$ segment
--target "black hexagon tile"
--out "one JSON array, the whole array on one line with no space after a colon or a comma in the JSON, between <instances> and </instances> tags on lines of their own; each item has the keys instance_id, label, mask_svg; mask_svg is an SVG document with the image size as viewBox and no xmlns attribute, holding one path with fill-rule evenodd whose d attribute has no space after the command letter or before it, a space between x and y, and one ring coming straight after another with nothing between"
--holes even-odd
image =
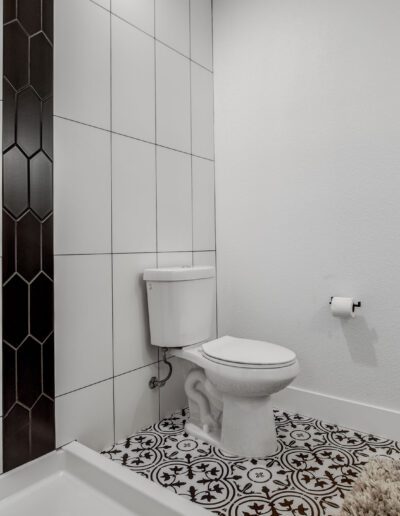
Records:
<instances>
[{"instance_id":1,"label":"black hexagon tile","mask_svg":"<svg viewBox=\"0 0 400 516\"><path fill-rule=\"evenodd\" d=\"M53 0L3 0L4 9L3 144L3 383L3 463L6 471L52 450L55 445L54 398L53 247L53 98L53 47Z\"/></svg>"}]
</instances>

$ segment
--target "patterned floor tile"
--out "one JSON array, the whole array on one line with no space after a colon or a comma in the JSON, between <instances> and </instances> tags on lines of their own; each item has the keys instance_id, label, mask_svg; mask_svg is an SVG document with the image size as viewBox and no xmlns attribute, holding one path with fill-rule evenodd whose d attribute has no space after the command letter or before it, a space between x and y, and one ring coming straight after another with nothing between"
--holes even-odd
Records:
<instances>
[{"instance_id":1,"label":"patterned floor tile","mask_svg":"<svg viewBox=\"0 0 400 516\"><path fill-rule=\"evenodd\" d=\"M363 465L373 456L380 455L400 459L400 443L332 425L307 417L275 410L278 439L278 449L275 454L264 459L246 459L230 455L215 447L189 436L183 430L188 413L185 409L142 431L102 453L130 469L221 516L337 516L346 491L350 490Z\"/></svg>"}]
</instances>

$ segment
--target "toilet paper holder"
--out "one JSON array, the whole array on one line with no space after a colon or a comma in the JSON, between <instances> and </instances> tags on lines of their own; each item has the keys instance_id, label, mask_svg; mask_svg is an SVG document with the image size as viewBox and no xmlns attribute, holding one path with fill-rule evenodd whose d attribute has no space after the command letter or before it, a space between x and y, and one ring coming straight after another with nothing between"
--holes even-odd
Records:
<instances>
[{"instance_id":1,"label":"toilet paper holder","mask_svg":"<svg viewBox=\"0 0 400 516\"><path fill-rule=\"evenodd\" d=\"M362 305L361 301L356 302L358 303L353 303L352 310L354 313L355 308L360 308ZM334 296L331 296L329 303L330 304L332 304L332 301Z\"/></svg>"}]
</instances>

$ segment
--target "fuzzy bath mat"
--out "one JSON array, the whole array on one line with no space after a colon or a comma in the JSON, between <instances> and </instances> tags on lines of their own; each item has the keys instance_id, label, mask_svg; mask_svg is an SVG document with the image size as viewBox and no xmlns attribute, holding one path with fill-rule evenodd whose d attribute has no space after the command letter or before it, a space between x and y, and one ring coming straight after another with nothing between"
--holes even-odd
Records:
<instances>
[{"instance_id":1,"label":"fuzzy bath mat","mask_svg":"<svg viewBox=\"0 0 400 516\"><path fill-rule=\"evenodd\" d=\"M340 516L400 516L400 461L395 461L383 458L374 458L368 462L356 481L351 492L349 492L345 498L341 511Z\"/></svg>"}]
</instances>

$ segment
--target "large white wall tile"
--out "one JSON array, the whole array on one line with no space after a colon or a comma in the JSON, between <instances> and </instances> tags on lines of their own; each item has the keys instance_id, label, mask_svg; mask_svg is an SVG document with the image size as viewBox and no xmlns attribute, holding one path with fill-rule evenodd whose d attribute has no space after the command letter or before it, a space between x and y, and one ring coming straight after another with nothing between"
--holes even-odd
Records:
<instances>
[{"instance_id":1,"label":"large white wall tile","mask_svg":"<svg viewBox=\"0 0 400 516\"><path fill-rule=\"evenodd\" d=\"M127 135L149 141L154 141L155 137L155 80L154 57L154 39L116 17L112 17L112 130Z\"/></svg>"},{"instance_id":2,"label":"large white wall tile","mask_svg":"<svg viewBox=\"0 0 400 516\"><path fill-rule=\"evenodd\" d=\"M154 145L146 143L126 137L114 134L112 138L112 169L113 185L112 189L113 203L113 251L118 253L129 252L148 252L156 250L156 186L155 149Z\"/></svg>"},{"instance_id":3,"label":"large white wall tile","mask_svg":"<svg viewBox=\"0 0 400 516\"><path fill-rule=\"evenodd\" d=\"M188 406L188 402L184 387L184 382L187 375L194 366L195 365L187 361L174 357L170 359L173 367L173 372L171 377L163 388L160 389L160 417L163 418L167 417L177 410L185 408ZM167 366L160 362L160 377L167 375Z\"/></svg>"},{"instance_id":4,"label":"large white wall tile","mask_svg":"<svg viewBox=\"0 0 400 516\"><path fill-rule=\"evenodd\" d=\"M189 0L155 0L156 16L155 15L156 25L156 38L189 57L190 53L190 34L189 25L190 21L189 4Z\"/></svg>"},{"instance_id":5,"label":"large white wall tile","mask_svg":"<svg viewBox=\"0 0 400 516\"><path fill-rule=\"evenodd\" d=\"M154 364L120 376L115 378L115 438L117 442L154 423L159 420L159 389L149 389L149 381L152 376L158 376L158 364Z\"/></svg>"},{"instance_id":6,"label":"large white wall tile","mask_svg":"<svg viewBox=\"0 0 400 516\"><path fill-rule=\"evenodd\" d=\"M191 151L190 124L190 61L172 50L159 43L156 43L156 80L157 84L156 88L157 96L156 100L157 110L157 144L187 152Z\"/></svg>"},{"instance_id":7,"label":"large white wall tile","mask_svg":"<svg viewBox=\"0 0 400 516\"><path fill-rule=\"evenodd\" d=\"M211 0L190 0L191 4L190 8L191 12L191 58L211 70L213 66L213 58L212 43L213 39L212 30L212 11Z\"/></svg>"},{"instance_id":8,"label":"large white wall tile","mask_svg":"<svg viewBox=\"0 0 400 516\"><path fill-rule=\"evenodd\" d=\"M113 379L55 398L56 431L56 446L60 447L72 441L76 440L89 447L96 450L101 450L112 444L114 440L113 417Z\"/></svg>"},{"instance_id":9,"label":"large white wall tile","mask_svg":"<svg viewBox=\"0 0 400 516\"><path fill-rule=\"evenodd\" d=\"M214 251L201 251L199 252L194 252L193 255L193 262L194 266L212 266L216 267L216 252Z\"/></svg>"},{"instance_id":10,"label":"large white wall tile","mask_svg":"<svg viewBox=\"0 0 400 516\"><path fill-rule=\"evenodd\" d=\"M214 168L214 163L204 159L193 157L192 166L193 190L193 248L195 251L202 250L215 250L215 223Z\"/></svg>"},{"instance_id":11,"label":"large white wall tile","mask_svg":"<svg viewBox=\"0 0 400 516\"><path fill-rule=\"evenodd\" d=\"M54 114L103 128L110 128L110 14L90 1L74 0L55 0L54 93Z\"/></svg>"},{"instance_id":12,"label":"large white wall tile","mask_svg":"<svg viewBox=\"0 0 400 516\"><path fill-rule=\"evenodd\" d=\"M158 349L150 344L146 289L143 274L144 269L156 267L156 254L119 254L113 256L114 337L114 364L115 374L120 374L149 364L157 360Z\"/></svg>"},{"instance_id":13,"label":"large white wall tile","mask_svg":"<svg viewBox=\"0 0 400 516\"><path fill-rule=\"evenodd\" d=\"M54 123L54 212L55 235L54 250L55 254L106 253L111 252L111 189L110 134L105 131L62 119L55 118Z\"/></svg>"},{"instance_id":14,"label":"large white wall tile","mask_svg":"<svg viewBox=\"0 0 400 516\"><path fill-rule=\"evenodd\" d=\"M158 253L158 267L169 267L188 266L192 266L192 252L175 252L170 253Z\"/></svg>"},{"instance_id":15,"label":"large white wall tile","mask_svg":"<svg viewBox=\"0 0 400 516\"><path fill-rule=\"evenodd\" d=\"M157 148L157 195L158 245L158 251L188 251L192 249L192 226L191 157L185 154L167 149L161 148Z\"/></svg>"},{"instance_id":16,"label":"large white wall tile","mask_svg":"<svg viewBox=\"0 0 400 516\"><path fill-rule=\"evenodd\" d=\"M112 12L132 24L144 31L154 36L154 0L112 0Z\"/></svg>"},{"instance_id":17,"label":"large white wall tile","mask_svg":"<svg viewBox=\"0 0 400 516\"><path fill-rule=\"evenodd\" d=\"M56 391L57 395L94 383L112 376L112 336L111 259L110 255L93 255L89 256L55 256L55 335Z\"/></svg>"},{"instance_id":18,"label":"large white wall tile","mask_svg":"<svg viewBox=\"0 0 400 516\"><path fill-rule=\"evenodd\" d=\"M213 97L213 74L194 63L191 63L192 69L192 148L193 154L210 159L214 159L214 130Z\"/></svg>"}]
</instances>

